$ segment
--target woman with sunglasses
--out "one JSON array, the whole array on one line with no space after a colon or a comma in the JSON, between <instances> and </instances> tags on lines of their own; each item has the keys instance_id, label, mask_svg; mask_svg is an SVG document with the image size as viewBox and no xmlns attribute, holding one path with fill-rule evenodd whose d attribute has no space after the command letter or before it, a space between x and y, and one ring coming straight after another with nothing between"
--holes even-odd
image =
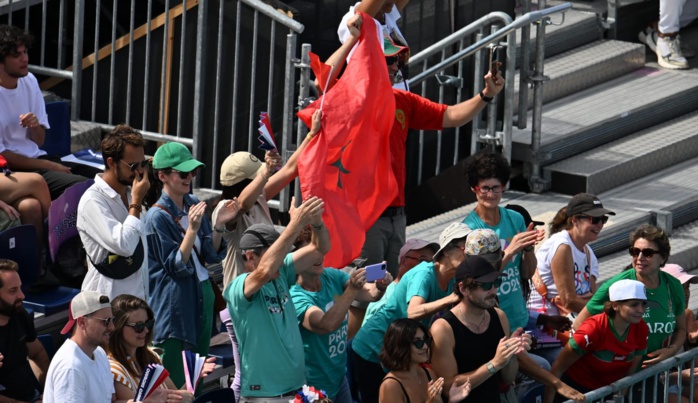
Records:
<instances>
[{"instance_id":1,"label":"woman with sunglasses","mask_svg":"<svg viewBox=\"0 0 698 403\"><path fill-rule=\"evenodd\" d=\"M560 210L550 224L550 236L540 247L536 253L538 267L532 279L534 287L528 301L530 313L534 315L542 313L549 315L575 315L582 310L597 288L596 281L599 275L598 261L589 243L598 239L600 233L608 219L608 215L616 215L613 211L604 208L600 200L594 195L586 193L579 193L570 200L566 207Z\"/></svg>"},{"instance_id":2,"label":"woman with sunglasses","mask_svg":"<svg viewBox=\"0 0 698 403\"><path fill-rule=\"evenodd\" d=\"M111 334L108 347L108 354L111 370L114 380L116 401L132 399L135 394L144 370L149 364L162 364L159 356L149 347L153 337L152 331L154 323L154 315L152 310L145 301L135 296L125 294L117 297L111 302L112 310L114 317L114 330ZM169 376L163 383L145 402L193 402L193 395L185 390L179 390ZM207 375L215 368L214 357L208 359L202 371L202 377Z\"/></svg>"},{"instance_id":3,"label":"woman with sunglasses","mask_svg":"<svg viewBox=\"0 0 698 403\"><path fill-rule=\"evenodd\" d=\"M432 339L427 327L414 319L404 318L393 321L386 332L382 350L380 354L381 364L391 371L384 377L380 388L379 401L385 403L402 402L406 403L415 402L441 403L444 384L444 379L436 375L429 365ZM468 380L459 386L454 384L449 392L450 400L456 402L465 399L470 391L470 384Z\"/></svg>"},{"instance_id":4,"label":"woman with sunglasses","mask_svg":"<svg viewBox=\"0 0 698 403\"><path fill-rule=\"evenodd\" d=\"M214 307L214 285L210 282L206 264L220 262L220 254L224 253L226 248L221 229L226 222L235 218L238 210L237 201L233 199L220 211L214 224L205 216L206 202L201 202L189 193L193 178L204 164L194 159L187 147L178 143L167 143L159 148L154 155L149 175L151 186L145 200L148 209L145 219L148 247L150 297L148 302L159 319L155 324L153 341L155 345L163 350L162 360L175 384L184 384L184 373L181 352L186 349L194 351L204 357L208 354L211 335Z\"/></svg>"},{"instance_id":5,"label":"woman with sunglasses","mask_svg":"<svg viewBox=\"0 0 698 403\"><path fill-rule=\"evenodd\" d=\"M575 320L573 327L577 329L586 319L603 311L603 306L609 299L609 289L615 282L625 279L637 280L643 283L647 290L648 308L644 318L649 328L649 335L647 347L648 354L644 357L643 366L654 365L676 354L684 343L686 338L685 302L683 288L679 280L659 269L665 265L670 255L671 249L668 236L665 231L650 224L642 224L630 234L630 244L631 266L607 281L600 287ZM645 391L650 392L652 387L646 387Z\"/></svg>"}]
</instances>

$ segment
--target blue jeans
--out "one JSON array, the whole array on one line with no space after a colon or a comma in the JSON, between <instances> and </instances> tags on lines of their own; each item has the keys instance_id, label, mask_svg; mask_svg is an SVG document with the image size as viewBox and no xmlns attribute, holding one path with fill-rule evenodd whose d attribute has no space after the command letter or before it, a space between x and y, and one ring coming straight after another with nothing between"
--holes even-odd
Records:
<instances>
[{"instance_id":1,"label":"blue jeans","mask_svg":"<svg viewBox=\"0 0 698 403\"><path fill-rule=\"evenodd\" d=\"M332 397L331 399L333 403L353 403L349 385L347 378L345 376L339 389L336 396Z\"/></svg>"}]
</instances>

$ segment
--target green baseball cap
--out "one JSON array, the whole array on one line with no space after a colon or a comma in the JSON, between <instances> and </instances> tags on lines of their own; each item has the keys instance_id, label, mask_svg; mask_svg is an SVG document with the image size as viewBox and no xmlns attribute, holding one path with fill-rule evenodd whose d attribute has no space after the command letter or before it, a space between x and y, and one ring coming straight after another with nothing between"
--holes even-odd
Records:
<instances>
[{"instance_id":1,"label":"green baseball cap","mask_svg":"<svg viewBox=\"0 0 698 403\"><path fill-rule=\"evenodd\" d=\"M190 172L199 167L206 166L201 162L195 159L194 159L190 151L185 145L175 142L171 142L163 145L157 150L153 158L153 168L158 169L163 169L170 168L182 172Z\"/></svg>"},{"instance_id":2,"label":"green baseball cap","mask_svg":"<svg viewBox=\"0 0 698 403\"><path fill-rule=\"evenodd\" d=\"M409 47L403 46L396 44L394 40L388 36L384 36L384 43L383 50L384 56L394 56L404 51L407 51L409 55Z\"/></svg>"}]
</instances>

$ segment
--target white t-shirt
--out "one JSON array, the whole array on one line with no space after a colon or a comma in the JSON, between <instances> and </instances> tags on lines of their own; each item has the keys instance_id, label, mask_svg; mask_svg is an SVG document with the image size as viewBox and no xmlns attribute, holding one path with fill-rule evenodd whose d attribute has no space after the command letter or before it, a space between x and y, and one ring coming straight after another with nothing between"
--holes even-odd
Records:
<instances>
[{"instance_id":1,"label":"white t-shirt","mask_svg":"<svg viewBox=\"0 0 698 403\"><path fill-rule=\"evenodd\" d=\"M36 158L47 153L40 149L36 143L28 138L28 130L20 125L20 116L30 112L35 114L40 124L46 128L50 128L42 94L35 76L30 72L26 77L20 78L16 89L8 89L0 86L0 152L7 150L31 158Z\"/></svg>"},{"instance_id":2,"label":"white t-shirt","mask_svg":"<svg viewBox=\"0 0 698 403\"><path fill-rule=\"evenodd\" d=\"M112 401L112 397L115 392L109 361L103 349L99 346L94 352L94 358L88 357L73 340L67 339L52 359L48 370L43 397L43 403L87 402L94 403L107 403Z\"/></svg>"},{"instance_id":3,"label":"white t-shirt","mask_svg":"<svg viewBox=\"0 0 698 403\"><path fill-rule=\"evenodd\" d=\"M542 244L536 253L538 265L537 269L541 277L547 288L548 295L544 305L548 315L557 315L559 310L549 301L558 294L553 278L551 264L559 246L564 244L571 246L574 264L574 274L576 294L581 295L591 291L590 286L590 276L598 278L599 274L598 267L598 261L592 249L587 245L591 262L590 266L587 261L587 256L584 249L580 250L573 244L568 231L564 230L554 234ZM528 306L530 311L539 311L543 306L543 301L541 296L533 286L529 297Z\"/></svg>"}]
</instances>

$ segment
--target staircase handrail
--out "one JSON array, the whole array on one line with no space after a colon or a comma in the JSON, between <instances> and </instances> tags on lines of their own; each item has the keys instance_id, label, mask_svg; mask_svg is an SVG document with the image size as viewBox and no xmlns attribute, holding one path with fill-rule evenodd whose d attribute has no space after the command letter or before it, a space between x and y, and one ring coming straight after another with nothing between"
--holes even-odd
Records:
<instances>
[{"instance_id":1,"label":"staircase handrail","mask_svg":"<svg viewBox=\"0 0 698 403\"><path fill-rule=\"evenodd\" d=\"M240 0L240 1L286 27L299 34L304 31L304 25L290 17L280 12L273 7L259 0Z\"/></svg>"}]
</instances>

